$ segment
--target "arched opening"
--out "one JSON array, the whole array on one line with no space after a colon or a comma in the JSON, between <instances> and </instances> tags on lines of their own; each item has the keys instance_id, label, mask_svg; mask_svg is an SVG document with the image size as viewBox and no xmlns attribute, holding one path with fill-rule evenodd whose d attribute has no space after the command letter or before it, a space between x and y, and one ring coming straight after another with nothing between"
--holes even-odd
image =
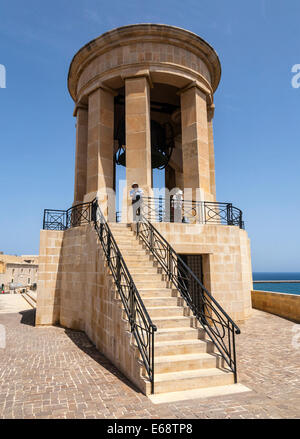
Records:
<instances>
[{"instance_id":1,"label":"arched opening","mask_svg":"<svg viewBox=\"0 0 300 439\"><path fill-rule=\"evenodd\" d=\"M150 112L151 134L151 151L152 185L154 198L164 197L165 188L170 190L181 185L182 164L181 135L180 100L177 87L165 84L155 83L150 91ZM125 87L119 89L114 101L114 188L116 192L116 209L119 213L121 209L122 196L125 185L126 175L126 135L125 112Z\"/></svg>"}]
</instances>

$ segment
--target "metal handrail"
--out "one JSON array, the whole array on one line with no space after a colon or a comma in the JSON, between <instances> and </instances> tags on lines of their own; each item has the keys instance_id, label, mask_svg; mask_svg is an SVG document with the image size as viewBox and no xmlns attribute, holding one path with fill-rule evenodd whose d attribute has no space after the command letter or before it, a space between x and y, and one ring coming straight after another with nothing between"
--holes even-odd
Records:
<instances>
[{"instance_id":1,"label":"metal handrail","mask_svg":"<svg viewBox=\"0 0 300 439\"><path fill-rule=\"evenodd\" d=\"M214 224L235 225L244 228L243 215L242 211L231 203L203 201L181 200L174 200L173 197L167 198L160 196L158 197L143 197L142 212L144 216L150 220L150 222L182 222L202 224Z\"/></svg>"},{"instance_id":2,"label":"metal handrail","mask_svg":"<svg viewBox=\"0 0 300 439\"><path fill-rule=\"evenodd\" d=\"M63 210L46 209L44 212L43 223L43 229L54 230L64 230L92 222L97 233L116 286L129 322L131 330L134 336L151 385L151 392L154 393L154 334L158 328L153 324L130 273L124 259L98 203L96 198L92 202L84 203L74 206L65 211Z\"/></svg>"},{"instance_id":3,"label":"metal handrail","mask_svg":"<svg viewBox=\"0 0 300 439\"><path fill-rule=\"evenodd\" d=\"M211 294L208 291L193 272L167 241L149 221L143 215L136 226L136 235L141 238L146 246L166 273L168 279L175 286L198 321L220 353L222 357L234 374L235 383L237 381L237 370L235 340L235 334L240 334L240 329ZM196 296L192 294L190 286L192 280L196 283L201 293Z\"/></svg>"},{"instance_id":4,"label":"metal handrail","mask_svg":"<svg viewBox=\"0 0 300 439\"><path fill-rule=\"evenodd\" d=\"M85 224L89 223L91 220L91 211L90 207L91 205L90 201L85 203L81 203L71 207L69 209L65 210L45 209L43 219L43 229L54 230L65 230L71 227L76 227Z\"/></svg>"}]
</instances>

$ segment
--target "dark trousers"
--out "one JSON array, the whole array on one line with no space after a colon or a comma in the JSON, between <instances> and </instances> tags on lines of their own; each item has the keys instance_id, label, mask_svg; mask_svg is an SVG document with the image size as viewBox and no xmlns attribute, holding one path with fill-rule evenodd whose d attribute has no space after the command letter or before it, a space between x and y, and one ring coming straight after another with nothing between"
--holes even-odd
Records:
<instances>
[{"instance_id":1,"label":"dark trousers","mask_svg":"<svg viewBox=\"0 0 300 439\"><path fill-rule=\"evenodd\" d=\"M142 201L140 195L137 195L135 200L132 201L133 215L133 220L134 222L138 221L140 217L141 203Z\"/></svg>"}]
</instances>

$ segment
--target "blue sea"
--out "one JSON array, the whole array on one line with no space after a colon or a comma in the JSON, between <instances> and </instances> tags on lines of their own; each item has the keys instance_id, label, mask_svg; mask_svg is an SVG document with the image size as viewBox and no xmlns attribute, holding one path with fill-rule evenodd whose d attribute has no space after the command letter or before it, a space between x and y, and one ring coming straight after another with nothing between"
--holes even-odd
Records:
<instances>
[{"instance_id":1,"label":"blue sea","mask_svg":"<svg viewBox=\"0 0 300 439\"><path fill-rule=\"evenodd\" d=\"M275 283L262 282L258 283L254 283L253 286L254 290L272 291L275 292L293 294L300 295L300 283ZM300 272L272 272L253 272L253 281L265 281L288 280L300 280Z\"/></svg>"}]
</instances>

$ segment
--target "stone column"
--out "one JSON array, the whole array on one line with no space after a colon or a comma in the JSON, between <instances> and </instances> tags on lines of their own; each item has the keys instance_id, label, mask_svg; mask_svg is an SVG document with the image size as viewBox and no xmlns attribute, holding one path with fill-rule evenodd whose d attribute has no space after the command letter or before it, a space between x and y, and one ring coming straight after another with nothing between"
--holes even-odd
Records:
<instances>
[{"instance_id":1,"label":"stone column","mask_svg":"<svg viewBox=\"0 0 300 439\"><path fill-rule=\"evenodd\" d=\"M130 188L134 180L138 182L140 187L147 191L151 188L152 175L151 162L151 144L150 121L150 88L147 76L135 77L125 79L125 104L126 126L126 174L127 184Z\"/></svg>"},{"instance_id":2,"label":"stone column","mask_svg":"<svg viewBox=\"0 0 300 439\"><path fill-rule=\"evenodd\" d=\"M212 197L212 201L216 201L216 195L215 174L215 163L214 146L213 129L213 125L214 109L215 109L214 105L212 105L208 108L207 112L208 116L208 134L209 154L209 158L210 180L210 190Z\"/></svg>"},{"instance_id":3,"label":"stone column","mask_svg":"<svg viewBox=\"0 0 300 439\"><path fill-rule=\"evenodd\" d=\"M100 88L89 95L88 126L88 142L87 165L87 189L84 201L90 201L97 195L103 208L103 212L106 216L107 199L108 195L113 189L113 157L114 135L114 96L112 92Z\"/></svg>"},{"instance_id":4,"label":"stone column","mask_svg":"<svg viewBox=\"0 0 300 439\"><path fill-rule=\"evenodd\" d=\"M87 106L79 105L75 109L75 114L77 118L76 127L76 145L75 168L75 176L74 199L74 205L78 204L83 202L84 196L86 194L87 162L87 154L88 132L88 111Z\"/></svg>"},{"instance_id":5,"label":"stone column","mask_svg":"<svg viewBox=\"0 0 300 439\"><path fill-rule=\"evenodd\" d=\"M125 78L125 106L126 128L126 169L127 191L127 198L133 182L137 182L144 191L145 196L151 196L152 180L151 155L150 109L150 88L147 76L142 76L138 77ZM123 199L123 206L132 204L129 202L125 204Z\"/></svg>"},{"instance_id":6,"label":"stone column","mask_svg":"<svg viewBox=\"0 0 300 439\"><path fill-rule=\"evenodd\" d=\"M208 140L207 107L206 96L195 84L181 91L181 112L182 134L183 179L185 189L189 188L193 198L196 200L197 193L197 189L200 188L201 198L204 200L211 200L210 187L209 147Z\"/></svg>"}]
</instances>

